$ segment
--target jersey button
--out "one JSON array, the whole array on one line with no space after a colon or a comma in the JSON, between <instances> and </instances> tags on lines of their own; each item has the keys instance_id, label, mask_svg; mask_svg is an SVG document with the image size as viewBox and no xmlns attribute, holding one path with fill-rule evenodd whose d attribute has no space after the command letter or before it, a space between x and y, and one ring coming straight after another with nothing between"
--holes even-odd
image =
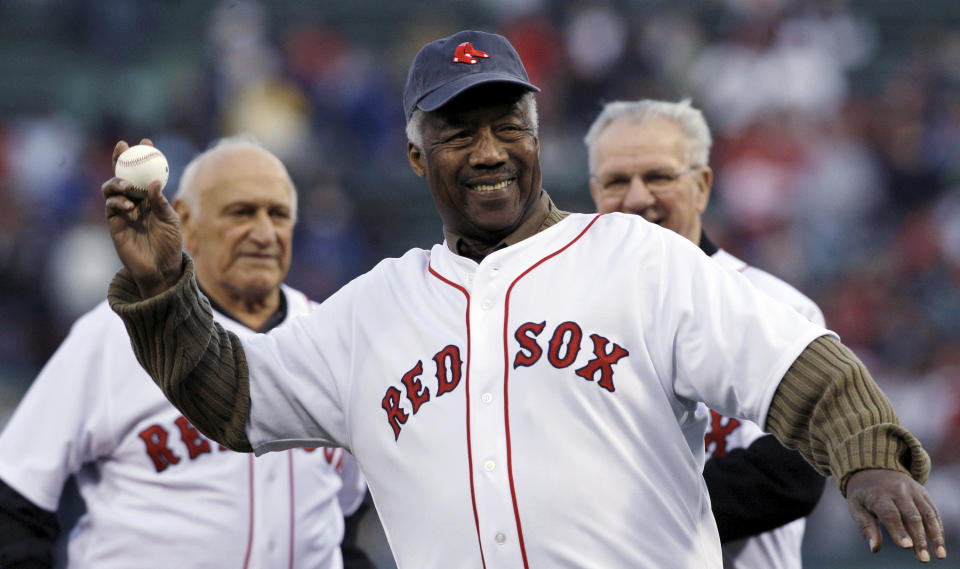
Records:
<instances>
[{"instance_id":1,"label":"jersey button","mask_svg":"<svg viewBox=\"0 0 960 569\"><path fill-rule=\"evenodd\" d=\"M493 471L495 469L496 465L494 461L492 460L486 460L483 466L485 470L489 472Z\"/></svg>"},{"instance_id":2,"label":"jersey button","mask_svg":"<svg viewBox=\"0 0 960 569\"><path fill-rule=\"evenodd\" d=\"M488 404L492 402L493 398L492 394L488 392L481 395L481 401Z\"/></svg>"},{"instance_id":3,"label":"jersey button","mask_svg":"<svg viewBox=\"0 0 960 569\"><path fill-rule=\"evenodd\" d=\"M506 540L506 536L502 533L497 533L495 536L495 541L500 545L504 544Z\"/></svg>"},{"instance_id":4,"label":"jersey button","mask_svg":"<svg viewBox=\"0 0 960 569\"><path fill-rule=\"evenodd\" d=\"M489 299L485 299L481 304L481 308L484 310L489 310L493 305L493 300Z\"/></svg>"}]
</instances>

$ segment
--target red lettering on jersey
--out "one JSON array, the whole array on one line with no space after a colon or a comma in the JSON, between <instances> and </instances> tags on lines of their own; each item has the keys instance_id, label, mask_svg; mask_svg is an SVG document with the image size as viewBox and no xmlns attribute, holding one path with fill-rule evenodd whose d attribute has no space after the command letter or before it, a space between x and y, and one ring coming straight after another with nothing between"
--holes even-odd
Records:
<instances>
[{"instance_id":1,"label":"red lettering on jersey","mask_svg":"<svg viewBox=\"0 0 960 569\"><path fill-rule=\"evenodd\" d=\"M323 447L323 454L325 459L328 464L332 463L334 458L336 454L336 448L330 447Z\"/></svg>"},{"instance_id":2,"label":"red lettering on jersey","mask_svg":"<svg viewBox=\"0 0 960 569\"><path fill-rule=\"evenodd\" d=\"M520 345L520 349L516 354L513 365L514 369L520 366L530 366L537 362L542 355L542 351L535 338L542 332L545 326L545 321L538 324L528 322L521 325L516 331L514 335ZM524 354L522 350L526 350L529 354Z\"/></svg>"},{"instance_id":3,"label":"red lettering on jersey","mask_svg":"<svg viewBox=\"0 0 960 569\"><path fill-rule=\"evenodd\" d=\"M139 436L145 443L147 452L153 462L157 472L161 472L169 466L173 464L177 464L180 460L167 445L168 432L159 425L154 425L140 432Z\"/></svg>"},{"instance_id":4,"label":"red lettering on jersey","mask_svg":"<svg viewBox=\"0 0 960 569\"><path fill-rule=\"evenodd\" d=\"M549 343L548 359L553 366L559 369L567 367L573 363L579 353L582 336L582 330L576 323L568 321L558 325ZM564 344L564 336L570 331L569 337L566 343L566 353L562 359L560 356L560 350Z\"/></svg>"},{"instance_id":5,"label":"red lettering on jersey","mask_svg":"<svg viewBox=\"0 0 960 569\"><path fill-rule=\"evenodd\" d=\"M436 366L436 377L438 382L437 397L454 390L458 385L461 378L462 370L462 363L459 351L456 345L449 345L433 356ZM448 360L449 362L449 380L448 377Z\"/></svg>"},{"instance_id":6,"label":"red lettering on jersey","mask_svg":"<svg viewBox=\"0 0 960 569\"><path fill-rule=\"evenodd\" d=\"M221 444L218 444L218 450L221 451L225 451L229 450L228 448Z\"/></svg>"},{"instance_id":7,"label":"red lettering on jersey","mask_svg":"<svg viewBox=\"0 0 960 569\"><path fill-rule=\"evenodd\" d=\"M395 434L395 440L399 440L398 439L402 424L406 422L409 416L400 406L401 392L395 386L390 386L386 391L385 395L382 401L382 408L386 411L388 422Z\"/></svg>"},{"instance_id":8,"label":"red lettering on jersey","mask_svg":"<svg viewBox=\"0 0 960 569\"><path fill-rule=\"evenodd\" d=\"M598 385L611 392L615 391L612 366L620 359L628 355L628 351L615 343L613 343L609 353L605 349L610 340L596 334L591 334L596 358L590 361L586 365L575 372L578 376L592 382L598 370L601 376Z\"/></svg>"},{"instance_id":9,"label":"red lettering on jersey","mask_svg":"<svg viewBox=\"0 0 960 569\"><path fill-rule=\"evenodd\" d=\"M705 447L708 453L711 445L714 445L713 456L722 457L726 456L727 436L737 429L742 422L734 418L727 418L710 409L711 419L711 424L710 429L705 436Z\"/></svg>"},{"instance_id":10,"label":"red lettering on jersey","mask_svg":"<svg viewBox=\"0 0 960 569\"><path fill-rule=\"evenodd\" d=\"M198 455L211 452L211 447L208 441L200 435L196 428L189 423L186 418L181 416L175 422L179 428L181 433L181 437L188 450L190 459L195 459Z\"/></svg>"},{"instance_id":11,"label":"red lettering on jersey","mask_svg":"<svg viewBox=\"0 0 960 569\"><path fill-rule=\"evenodd\" d=\"M430 400L430 392L417 377L423 373L422 362L418 361L414 367L403 375L402 382L406 389L406 395L412 405L412 412L416 414L420 406Z\"/></svg>"}]
</instances>

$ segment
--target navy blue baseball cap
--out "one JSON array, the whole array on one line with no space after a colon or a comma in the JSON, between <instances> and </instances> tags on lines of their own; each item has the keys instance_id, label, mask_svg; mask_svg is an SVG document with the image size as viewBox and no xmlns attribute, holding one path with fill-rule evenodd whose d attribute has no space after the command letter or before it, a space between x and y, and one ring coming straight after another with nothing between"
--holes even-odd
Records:
<instances>
[{"instance_id":1,"label":"navy blue baseball cap","mask_svg":"<svg viewBox=\"0 0 960 569\"><path fill-rule=\"evenodd\" d=\"M418 52L410 68L403 96L405 119L409 119L416 108L429 112L439 108L458 95L468 89L484 83L495 82L511 83L533 91L541 91L531 82L517 52L504 36L480 31L462 31L451 36L429 43Z\"/></svg>"}]
</instances>

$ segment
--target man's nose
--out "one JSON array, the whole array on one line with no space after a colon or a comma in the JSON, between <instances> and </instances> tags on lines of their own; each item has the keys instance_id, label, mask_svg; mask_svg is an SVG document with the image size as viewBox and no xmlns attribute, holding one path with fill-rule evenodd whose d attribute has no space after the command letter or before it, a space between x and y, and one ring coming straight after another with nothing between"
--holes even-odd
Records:
<instances>
[{"instance_id":1,"label":"man's nose","mask_svg":"<svg viewBox=\"0 0 960 569\"><path fill-rule=\"evenodd\" d=\"M252 240L259 244L267 245L273 242L276 236L276 229L272 219L267 211L260 211L254 217L252 221L252 226L249 235Z\"/></svg>"},{"instance_id":2,"label":"man's nose","mask_svg":"<svg viewBox=\"0 0 960 569\"><path fill-rule=\"evenodd\" d=\"M638 213L652 206L656 203L656 198L645 185L640 175L634 175L631 179L629 189L623 200L622 207L625 212Z\"/></svg>"},{"instance_id":3,"label":"man's nose","mask_svg":"<svg viewBox=\"0 0 960 569\"><path fill-rule=\"evenodd\" d=\"M470 156L470 165L476 167L495 167L503 164L507 159L507 154L502 143L496 138L491 129L481 129L477 135L478 139Z\"/></svg>"}]
</instances>

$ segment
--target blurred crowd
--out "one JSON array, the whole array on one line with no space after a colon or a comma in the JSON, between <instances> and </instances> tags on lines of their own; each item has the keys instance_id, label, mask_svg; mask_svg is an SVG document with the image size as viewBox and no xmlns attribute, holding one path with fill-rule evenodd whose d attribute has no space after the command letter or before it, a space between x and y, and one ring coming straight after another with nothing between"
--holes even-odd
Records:
<instances>
[{"instance_id":1,"label":"blurred crowd","mask_svg":"<svg viewBox=\"0 0 960 569\"><path fill-rule=\"evenodd\" d=\"M668 1L481 0L440 3L354 1L301 3L243 0L171 3L154 0L0 2L0 46L7 71L0 92L0 363L0 423L76 317L103 299L108 280L118 265L104 223L100 184L111 176L110 156L115 140L150 137L171 161L170 195L187 160L219 135L249 131L287 163L301 196L290 283L320 300L380 259L443 239L427 189L407 165L401 94L407 66L420 45L464 28L502 32L518 48L539 93L544 184L561 209L590 211L583 134L604 101L648 97L675 100L688 97L706 114L716 139L710 159L717 178L705 228L719 245L790 282L821 304L829 326L864 360L897 406L902 420L935 455L930 490L939 502L956 550L960 539L960 443L950 435L960 431L960 4L954 1L740 0ZM829 496L808 532L812 560L863 546L832 538L837 535L859 539L841 501Z\"/></svg>"}]
</instances>

